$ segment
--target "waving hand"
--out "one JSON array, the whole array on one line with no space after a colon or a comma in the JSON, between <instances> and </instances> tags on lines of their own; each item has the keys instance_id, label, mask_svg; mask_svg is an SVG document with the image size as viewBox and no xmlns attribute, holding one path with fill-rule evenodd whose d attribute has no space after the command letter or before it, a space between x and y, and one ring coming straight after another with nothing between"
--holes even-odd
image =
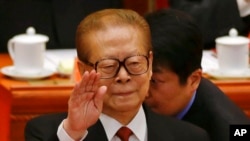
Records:
<instances>
[{"instance_id":1,"label":"waving hand","mask_svg":"<svg viewBox=\"0 0 250 141\"><path fill-rule=\"evenodd\" d=\"M78 139L82 137L86 131L88 127L89 127L95 123L98 119L102 110L103 104L103 98L105 93L106 93L107 88L108 87L104 86L99 87L100 74L96 73L94 69L89 73L87 70L83 75L82 80L78 83L76 84L75 88L74 88L68 103L68 116L65 120L64 123L64 127L67 133L74 139Z\"/></svg>"}]
</instances>

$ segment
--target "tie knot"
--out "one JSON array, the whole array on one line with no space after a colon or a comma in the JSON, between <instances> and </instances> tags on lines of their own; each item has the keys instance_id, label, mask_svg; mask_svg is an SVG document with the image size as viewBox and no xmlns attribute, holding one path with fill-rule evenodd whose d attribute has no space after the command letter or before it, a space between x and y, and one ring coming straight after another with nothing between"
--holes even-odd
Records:
<instances>
[{"instance_id":1,"label":"tie knot","mask_svg":"<svg viewBox=\"0 0 250 141\"><path fill-rule=\"evenodd\" d=\"M122 141L128 141L129 137L132 133L132 132L129 128L125 127L121 127L117 132L116 134L121 140Z\"/></svg>"}]
</instances>

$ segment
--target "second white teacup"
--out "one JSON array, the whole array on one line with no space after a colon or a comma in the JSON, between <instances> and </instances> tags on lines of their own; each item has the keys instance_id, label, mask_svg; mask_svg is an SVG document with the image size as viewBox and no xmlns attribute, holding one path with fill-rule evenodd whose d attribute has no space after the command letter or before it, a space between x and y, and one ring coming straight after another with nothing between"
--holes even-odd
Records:
<instances>
[{"instance_id":1,"label":"second white teacup","mask_svg":"<svg viewBox=\"0 0 250 141\"><path fill-rule=\"evenodd\" d=\"M221 37L217 38L216 41L216 48L219 65L220 71L227 75L237 75L243 73L249 69L249 39L247 38L242 36L238 36L237 30L235 29L231 29L229 32L229 36Z\"/></svg>"}]
</instances>

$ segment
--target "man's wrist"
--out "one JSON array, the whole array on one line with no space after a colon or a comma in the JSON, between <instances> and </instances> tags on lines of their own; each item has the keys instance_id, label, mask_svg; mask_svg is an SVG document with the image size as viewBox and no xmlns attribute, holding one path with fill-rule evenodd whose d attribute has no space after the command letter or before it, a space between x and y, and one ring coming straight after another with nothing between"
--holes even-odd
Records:
<instances>
[{"instance_id":1,"label":"man's wrist","mask_svg":"<svg viewBox=\"0 0 250 141\"><path fill-rule=\"evenodd\" d=\"M82 140L83 137L84 139L87 134L87 129L85 130L80 130L82 131L77 130L77 131L71 129L70 127L67 119L64 119L63 123L63 127L64 129L71 138L75 140Z\"/></svg>"}]
</instances>

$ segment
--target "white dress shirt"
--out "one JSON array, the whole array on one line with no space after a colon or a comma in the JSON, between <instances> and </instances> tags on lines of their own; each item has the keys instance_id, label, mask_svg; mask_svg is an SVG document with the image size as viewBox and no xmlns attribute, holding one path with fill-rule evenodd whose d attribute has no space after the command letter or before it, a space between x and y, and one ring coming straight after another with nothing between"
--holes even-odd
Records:
<instances>
[{"instance_id":1,"label":"white dress shirt","mask_svg":"<svg viewBox=\"0 0 250 141\"><path fill-rule=\"evenodd\" d=\"M130 128L130 130L134 133L130 136L129 140L132 141L147 141L147 127L145 114L143 109L142 106L141 106L138 112L134 118L126 127ZM120 138L115 135L116 133L123 125L113 118L108 116L109 115L101 114L99 118L103 126L107 136L108 140L109 141L121 141ZM63 126L63 121L59 126L58 128L57 135L60 141L74 141L67 133L64 129ZM87 132L83 137L82 140L87 136Z\"/></svg>"}]
</instances>

